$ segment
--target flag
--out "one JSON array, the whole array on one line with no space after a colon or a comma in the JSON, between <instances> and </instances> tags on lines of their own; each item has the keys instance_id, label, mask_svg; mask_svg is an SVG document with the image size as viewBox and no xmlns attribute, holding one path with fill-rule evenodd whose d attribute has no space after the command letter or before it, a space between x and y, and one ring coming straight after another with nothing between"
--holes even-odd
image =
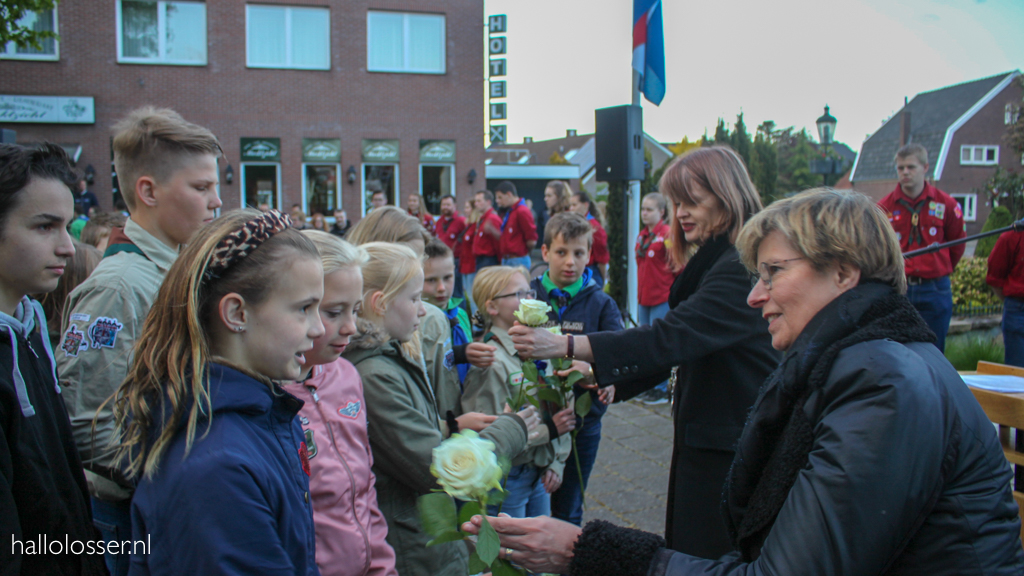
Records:
<instances>
[{"instance_id":1,"label":"flag","mask_svg":"<svg viewBox=\"0 0 1024 576\"><path fill-rule=\"evenodd\" d=\"M633 53L632 66L641 76L640 88L646 98L655 105L659 105L665 94L665 65L663 24L661 0L634 0Z\"/></svg>"}]
</instances>

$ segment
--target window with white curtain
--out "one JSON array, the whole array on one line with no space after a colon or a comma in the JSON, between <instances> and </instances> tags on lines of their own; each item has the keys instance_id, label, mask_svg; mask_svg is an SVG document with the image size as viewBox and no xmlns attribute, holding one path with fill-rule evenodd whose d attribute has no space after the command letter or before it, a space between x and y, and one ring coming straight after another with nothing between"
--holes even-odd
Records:
<instances>
[{"instance_id":1,"label":"window with white curtain","mask_svg":"<svg viewBox=\"0 0 1024 576\"><path fill-rule=\"evenodd\" d=\"M202 2L120 0L117 4L117 34L118 63L131 63L190 65L205 65L207 61L207 42L206 5Z\"/></svg>"},{"instance_id":2,"label":"window with white curtain","mask_svg":"<svg viewBox=\"0 0 1024 576\"><path fill-rule=\"evenodd\" d=\"M247 66L255 68L284 68L326 70L330 69L330 10L323 8L293 7L262 5L246 5L247 21L246 41L247 49Z\"/></svg>"},{"instance_id":3,"label":"window with white curtain","mask_svg":"<svg viewBox=\"0 0 1024 576\"><path fill-rule=\"evenodd\" d=\"M999 147L987 145L963 145L961 148L961 165L995 165L999 163Z\"/></svg>"},{"instance_id":4,"label":"window with white curtain","mask_svg":"<svg viewBox=\"0 0 1024 576\"><path fill-rule=\"evenodd\" d=\"M378 72L422 73L444 74L446 70L445 61L445 15L440 15L369 11L367 19L368 45L367 50L367 65L369 71Z\"/></svg>"},{"instance_id":5,"label":"window with white curtain","mask_svg":"<svg viewBox=\"0 0 1024 576\"><path fill-rule=\"evenodd\" d=\"M0 44L0 58L43 60L59 60L58 44L57 40L53 38L39 40L40 45L39 49L29 46L19 46L12 41L5 44ZM17 25L38 32L57 32L57 20L56 9L37 12L33 11L28 11L17 21Z\"/></svg>"}]
</instances>

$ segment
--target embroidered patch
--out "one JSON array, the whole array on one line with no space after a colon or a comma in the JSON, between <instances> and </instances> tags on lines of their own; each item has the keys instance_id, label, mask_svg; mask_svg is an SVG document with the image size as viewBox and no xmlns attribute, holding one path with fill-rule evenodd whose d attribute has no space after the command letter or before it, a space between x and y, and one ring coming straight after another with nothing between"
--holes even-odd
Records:
<instances>
[{"instance_id":1,"label":"embroidered patch","mask_svg":"<svg viewBox=\"0 0 1024 576\"><path fill-rule=\"evenodd\" d=\"M575 332L580 333L584 332L584 322L576 322L564 321L561 326L562 332Z\"/></svg>"},{"instance_id":2,"label":"embroidered patch","mask_svg":"<svg viewBox=\"0 0 1024 576\"><path fill-rule=\"evenodd\" d=\"M935 216L940 219L944 219L945 211L946 207L945 204L937 203L934 209Z\"/></svg>"},{"instance_id":3,"label":"embroidered patch","mask_svg":"<svg viewBox=\"0 0 1024 576\"><path fill-rule=\"evenodd\" d=\"M70 315L70 321L89 322L91 317L89 314L81 313L75 313Z\"/></svg>"},{"instance_id":4,"label":"embroidered patch","mask_svg":"<svg viewBox=\"0 0 1024 576\"><path fill-rule=\"evenodd\" d=\"M72 324L69 329L65 332L60 348L65 352L66 356L73 357L77 357L80 351L84 349L88 349L88 345L85 341L85 333L79 330L76 325Z\"/></svg>"},{"instance_id":5,"label":"embroidered patch","mask_svg":"<svg viewBox=\"0 0 1024 576\"><path fill-rule=\"evenodd\" d=\"M960 204L958 204L960 203L956 204L954 208L954 213L957 219L963 218L962 217L962 210Z\"/></svg>"},{"instance_id":6,"label":"embroidered patch","mask_svg":"<svg viewBox=\"0 0 1024 576\"><path fill-rule=\"evenodd\" d=\"M454 351L449 349L445 354L443 362L444 367L448 370L452 369L455 363L454 360Z\"/></svg>"},{"instance_id":7,"label":"embroidered patch","mask_svg":"<svg viewBox=\"0 0 1024 576\"><path fill-rule=\"evenodd\" d=\"M519 371L510 375L509 380L510 384L514 386L518 386L522 384L524 380L523 372Z\"/></svg>"},{"instance_id":8,"label":"embroidered patch","mask_svg":"<svg viewBox=\"0 0 1024 576\"><path fill-rule=\"evenodd\" d=\"M352 419L355 419L358 415L360 411L361 407L361 402L357 401L349 401L345 407L338 410L338 413L342 416Z\"/></svg>"},{"instance_id":9,"label":"embroidered patch","mask_svg":"<svg viewBox=\"0 0 1024 576\"><path fill-rule=\"evenodd\" d=\"M300 422L303 425L309 425L309 421L310 422L308 418L304 416L299 416Z\"/></svg>"},{"instance_id":10,"label":"embroidered patch","mask_svg":"<svg viewBox=\"0 0 1024 576\"><path fill-rule=\"evenodd\" d=\"M934 236L937 234L937 228L935 227L930 227L929 231L929 235Z\"/></svg>"},{"instance_id":11,"label":"embroidered patch","mask_svg":"<svg viewBox=\"0 0 1024 576\"><path fill-rule=\"evenodd\" d=\"M307 448L307 458L310 459L314 458L318 454L318 449L315 440L313 430L304 430L305 440L305 445ZM308 418L307 421L308 424Z\"/></svg>"},{"instance_id":12,"label":"embroidered patch","mask_svg":"<svg viewBox=\"0 0 1024 576\"><path fill-rule=\"evenodd\" d=\"M311 472L309 462L309 455L305 441L301 442L298 450L302 469L307 475L307 476L311 476Z\"/></svg>"},{"instance_id":13,"label":"embroidered patch","mask_svg":"<svg viewBox=\"0 0 1024 576\"><path fill-rule=\"evenodd\" d=\"M113 348L115 344L118 332L123 329L123 324L119 322L116 318L102 317L98 317L87 330L87 334L91 342L91 348L98 349L102 347Z\"/></svg>"}]
</instances>

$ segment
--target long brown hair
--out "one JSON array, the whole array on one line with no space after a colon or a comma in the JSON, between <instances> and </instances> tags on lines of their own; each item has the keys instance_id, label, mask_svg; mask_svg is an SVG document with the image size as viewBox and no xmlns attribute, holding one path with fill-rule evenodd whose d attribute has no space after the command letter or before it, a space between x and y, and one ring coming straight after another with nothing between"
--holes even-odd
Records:
<instances>
[{"instance_id":1,"label":"long brown hair","mask_svg":"<svg viewBox=\"0 0 1024 576\"><path fill-rule=\"evenodd\" d=\"M319 253L311 241L296 230L289 228L275 234L246 256L231 265L219 278L207 279L206 272L218 242L262 214L258 210L244 209L230 212L199 230L168 272L133 350L133 360L126 378L114 396L117 427L124 431L117 453L117 461L127 460L126 472L131 477L151 477L156 472L162 456L176 435L179 423L187 413L185 455L189 453L194 441L198 422L205 417L208 427L213 414L206 368L212 359L210 337L218 303L227 294L238 293L249 303L257 305L269 297L276 284L274 270L303 256L319 260Z\"/></svg>"},{"instance_id":2,"label":"long brown hair","mask_svg":"<svg viewBox=\"0 0 1024 576\"><path fill-rule=\"evenodd\" d=\"M553 216L558 213L564 212L570 209L569 199L573 193L568 183L560 180L552 180L547 183L545 189L551 188L555 195L557 200L555 207L549 210L549 216Z\"/></svg>"}]
</instances>

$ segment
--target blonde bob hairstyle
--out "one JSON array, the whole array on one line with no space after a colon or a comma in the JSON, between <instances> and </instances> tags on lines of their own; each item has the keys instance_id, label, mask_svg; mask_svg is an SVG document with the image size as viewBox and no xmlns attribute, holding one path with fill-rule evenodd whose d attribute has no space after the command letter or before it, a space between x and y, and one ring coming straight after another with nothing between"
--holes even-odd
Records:
<instances>
[{"instance_id":1,"label":"blonde bob hairstyle","mask_svg":"<svg viewBox=\"0 0 1024 576\"><path fill-rule=\"evenodd\" d=\"M719 221L713 224L711 231L713 236L728 235L729 241L734 243L741 229L747 220L762 209L762 203L742 160L731 148L723 145L696 149L673 160L666 169L659 183L658 190L675 205L680 203L697 204L692 194L696 186L715 197L721 214ZM672 241L669 254L674 269L678 272L685 264L694 248L686 240L681 224L677 221L674 206L670 213L670 233Z\"/></svg>"},{"instance_id":2,"label":"blonde bob hairstyle","mask_svg":"<svg viewBox=\"0 0 1024 576\"><path fill-rule=\"evenodd\" d=\"M406 244L419 240L423 241L424 245L428 242L431 236L416 217L409 215L406 211L395 206L387 205L375 209L359 221L350 231L347 236L348 241L356 245L361 245L373 242L396 242Z\"/></svg>"},{"instance_id":3,"label":"blonde bob hairstyle","mask_svg":"<svg viewBox=\"0 0 1024 576\"><path fill-rule=\"evenodd\" d=\"M753 217L742 230L735 244L743 263L751 271L757 270L757 252L762 241L772 232L779 231L801 255L809 261L815 269L821 271L836 263L854 265L861 271L861 281L874 280L891 285L901 294L905 294L907 286L901 249L886 215L871 199L861 193L824 188L815 188L776 202Z\"/></svg>"},{"instance_id":4,"label":"blonde bob hairstyle","mask_svg":"<svg viewBox=\"0 0 1024 576\"><path fill-rule=\"evenodd\" d=\"M515 267L507 266L490 266L477 273L473 283L473 299L483 318L485 330L490 328L492 321L491 317L486 311L486 303L499 295L516 274L522 275L529 284L530 277L529 272L525 267L519 266Z\"/></svg>"},{"instance_id":5,"label":"blonde bob hairstyle","mask_svg":"<svg viewBox=\"0 0 1024 576\"><path fill-rule=\"evenodd\" d=\"M372 320L380 320L389 303L412 281L422 269L422 259L413 249L405 245L387 242L371 242L362 246L368 256L368 261L362 267L364 284L363 303L364 301L362 316ZM382 308L379 312L373 309L370 297L377 292L381 292L382 296L378 303Z\"/></svg>"},{"instance_id":6,"label":"blonde bob hairstyle","mask_svg":"<svg viewBox=\"0 0 1024 576\"><path fill-rule=\"evenodd\" d=\"M313 230L306 230L302 232L316 247L320 254L325 277L330 274L340 270L352 268L361 268L368 260L369 256L363 248L354 245L332 234L315 229Z\"/></svg>"}]
</instances>

